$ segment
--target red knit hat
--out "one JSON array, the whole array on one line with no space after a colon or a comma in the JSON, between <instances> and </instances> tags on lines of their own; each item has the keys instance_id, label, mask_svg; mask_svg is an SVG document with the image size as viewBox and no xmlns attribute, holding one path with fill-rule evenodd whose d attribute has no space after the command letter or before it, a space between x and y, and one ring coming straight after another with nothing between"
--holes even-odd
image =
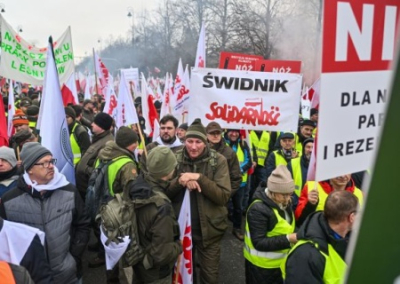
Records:
<instances>
[{"instance_id":1,"label":"red knit hat","mask_svg":"<svg viewBox=\"0 0 400 284\"><path fill-rule=\"evenodd\" d=\"M14 127L16 125L27 124L28 126L29 122L26 115L25 114L22 110L18 109L14 115L13 119L13 123Z\"/></svg>"}]
</instances>

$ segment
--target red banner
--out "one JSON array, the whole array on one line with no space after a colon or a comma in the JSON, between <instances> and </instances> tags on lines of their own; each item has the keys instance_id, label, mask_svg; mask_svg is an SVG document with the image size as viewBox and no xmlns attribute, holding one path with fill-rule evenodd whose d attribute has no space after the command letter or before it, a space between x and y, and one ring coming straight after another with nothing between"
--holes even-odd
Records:
<instances>
[{"instance_id":1,"label":"red banner","mask_svg":"<svg viewBox=\"0 0 400 284\"><path fill-rule=\"evenodd\" d=\"M255 71L269 72L278 73L301 73L301 61L297 61L275 60L259 60L257 61L256 62Z\"/></svg>"},{"instance_id":2,"label":"red banner","mask_svg":"<svg viewBox=\"0 0 400 284\"><path fill-rule=\"evenodd\" d=\"M228 52L222 52L221 51L220 56L219 68L222 69L240 70L247 71L256 71L256 62L260 60L264 60L262 56L252 55Z\"/></svg>"}]
</instances>

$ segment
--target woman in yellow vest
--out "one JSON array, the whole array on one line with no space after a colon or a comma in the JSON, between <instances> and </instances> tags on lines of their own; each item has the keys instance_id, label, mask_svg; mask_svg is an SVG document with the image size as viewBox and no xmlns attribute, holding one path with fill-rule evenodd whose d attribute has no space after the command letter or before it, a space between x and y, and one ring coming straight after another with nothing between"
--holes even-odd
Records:
<instances>
[{"instance_id":1,"label":"woman in yellow vest","mask_svg":"<svg viewBox=\"0 0 400 284\"><path fill-rule=\"evenodd\" d=\"M272 173L267 182L267 189L263 181L254 194L253 201L248 210L246 216L244 256L245 262L246 284L279 283L283 283L282 275L280 270L280 266L287 254L292 244L298 242L295 231L295 219L290 204L291 196L294 190L294 182L286 166L279 165Z\"/></svg>"},{"instance_id":2,"label":"woman in yellow vest","mask_svg":"<svg viewBox=\"0 0 400 284\"><path fill-rule=\"evenodd\" d=\"M349 240L349 233L354 223L358 206L358 201L355 195L347 191L336 191L329 195L326 201L323 212L316 212L311 215L300 228L297 234L298 242L290 251L287 257L283 262L281 266L283 277L286 284L313 284L326 283L339 284L344 283L344 277L347 266L345 262L345 256Z\"/></svg>"},{"instance_id":3,"label":"woman in yellow vest","mask_svg":"<svg viewBox=\"0 0 400 284\"><path fill-rule=\"evenodd\" d=\"M363 194L361 190L355 186L354 182L351 178L350 174L340 176L324 181L318 182L312 181L308 181L305 185L302 191L300 196L298 205L295 211L295 214L298 227L304 222L308 215L316 211L322 211L325 205L326 200L329 194L335 191L348 191L356 196L361 207L363 204Z\"/></svg>"}]
</instances>

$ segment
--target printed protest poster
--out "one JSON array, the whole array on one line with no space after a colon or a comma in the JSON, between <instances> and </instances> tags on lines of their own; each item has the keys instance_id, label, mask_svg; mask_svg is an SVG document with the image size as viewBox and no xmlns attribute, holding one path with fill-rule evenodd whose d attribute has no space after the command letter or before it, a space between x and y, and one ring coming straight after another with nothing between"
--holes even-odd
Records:
<instances>
[{"instance_id":1,"label":"printed protest poster","mask_svg":"<svg viewBox=\"0 0 400 284\"><path fill-rule=\"evenodd\" d=\"M390 66L393 59L400 2L391 0L374 1L358 0L346 1L330 0L324 2L323 50L318 131L317 165L316 180L323 180L342 175L370 169L373 155L375 151L378 134L385 117L384 108L389 96L388 91L389 83L392 73Z\"/></svg>"},{"instance_id":2,"label":"printed protest poster","mask_svg":"<svg viewBox=\"0 0 400 284\"><path fill-rule=\"evenodd\" d=\"M201 118L203 125L207 125L210 121L215 121L225 128L248 129L278 131L297 131L298 117L302 79L300 74L280 73L253 72L232 70L204 68L196 68L192 70L191 85L191 98L189 112L189 124L196 118Z\"/></svg>"},{"instance_id":3,"label":"printed protest poster","mask_svg":"<svg viewBox=\"0 0 400 284\"><path fill-rule=\"evenodd\" d=\"M242 70L245 71L255 71L256 69L256 64L259 60L263 60L263 56L236 53L228 52L221 52L220 55L219 68L222 69Z\"/></svg>"},{"instance_id":4,"label":"printed protest poster","mask_svg":"<svg viewBox=\"0 0 400 284\"><path fill-rule=\"evenodd\" d=\"M24 40L6 21L0 14L1 36L1 53L0 76L20 82L28 83L37 86L43 84L45 74L47 55L47 48L38 48ZM71 32L70 28L67 29L53 44L55 58L60 84L62 85L67 82L70 77L74 72L74 57L72 45Z\"/></svg>"},{"instance_id":5,"label":"printed protest poster","mask_svg":"<svg viewBox=\"0 0 400 284\"><path fill-rule=\"evenodd\" d=\"M256 60L256 65L255 70L258 71L266 72L281 73L301 73L301 61L279 60L258 60L257 62Z\"/></svg>"}]
</instances>

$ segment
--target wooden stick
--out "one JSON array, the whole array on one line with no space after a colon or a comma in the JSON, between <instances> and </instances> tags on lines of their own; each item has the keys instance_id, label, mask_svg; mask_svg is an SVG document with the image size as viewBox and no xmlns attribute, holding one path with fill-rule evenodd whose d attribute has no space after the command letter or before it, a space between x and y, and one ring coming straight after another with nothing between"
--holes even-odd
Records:
<instances>
[{"instance_id":1,"label":"wooden stick","mask_svg":"<svg viewBox=\"0 0 400 284\"><path fill-rule=\"evenodd\" d=\"M143 148L144 154L145 152L145 156L147 159L147 151L145 142L143 134L141 130L140 124L138 123L136 123L136 125L138 129L139 135L142 143L144 147Z\"/></svg>"},{"instance_id":2,"label":"wooden stick","mask_svg":"<svg viewBox=\"0 0 400 284\"><path fill-rule=\"evenodd\" d=\"M96 63L95 56L95 51L93 47L93 53L94 67L95 83L96 90L96 94L99 94L98 90L97 77Z\"/></svg>"},{"instance_id":3,"label":"wooden stick","mask_svg":"<svg viewBox=\"0 0 400 284\"><path fill-rule=\"evenodd\" d=\"M20 161L20 148L18 144L17 149L17 160Z\"/></svg>"},{"instance_id":4,"label":"wooden stick","mask_svg":"<svg viewBox=\"0 0 400 284\"><path fill-rule=\"evenodd\" d=\"M177 284L178 284L180 267L181 263L181 260L183 252L179 255L177 262L175 276L174 282L172 283Z\"/></svg>"}]
</instances>

